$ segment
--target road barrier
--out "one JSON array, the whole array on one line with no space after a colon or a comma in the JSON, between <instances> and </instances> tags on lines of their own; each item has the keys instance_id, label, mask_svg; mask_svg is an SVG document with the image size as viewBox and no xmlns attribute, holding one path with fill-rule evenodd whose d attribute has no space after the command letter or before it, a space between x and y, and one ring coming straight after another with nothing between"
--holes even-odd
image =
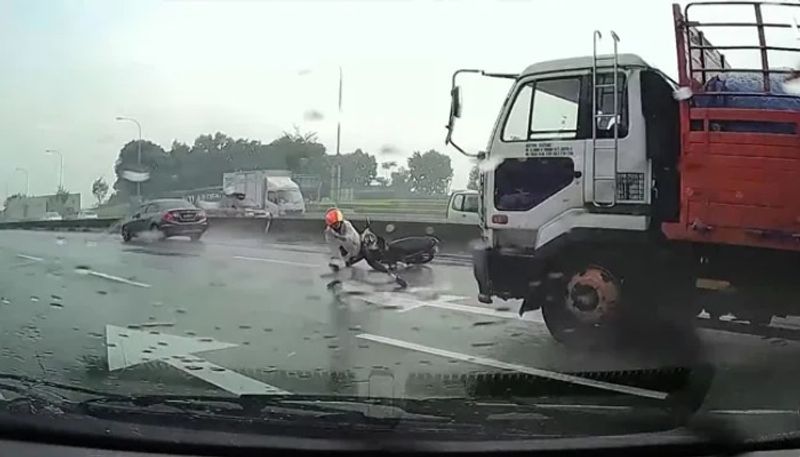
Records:
<instances>
[{"instance_id":1,"label":"road barrier","mask_svg":"<svg viewBox=\"0 0 800 457\"><path fill-rule=\"evenodd\" d=\"M270 220L261 218L209 218L209 233L216 233L245 238L264 238L278 242L322 242L324 226L322 217L283 217ZM433 235L440 239L442 252L464 252L472 242L480 238L479 228L475 225L426 221L393 220L389 218L370 218L370 225L373 231L389 240L416 235ZM0 222L0 229L71 231L91 231L104 230L110 232L119 232L121 219L102 218L77 220ZM359 232L366 227L367 222L365 218L355 217L350 219Z\"/></svg>"}]
</instances>

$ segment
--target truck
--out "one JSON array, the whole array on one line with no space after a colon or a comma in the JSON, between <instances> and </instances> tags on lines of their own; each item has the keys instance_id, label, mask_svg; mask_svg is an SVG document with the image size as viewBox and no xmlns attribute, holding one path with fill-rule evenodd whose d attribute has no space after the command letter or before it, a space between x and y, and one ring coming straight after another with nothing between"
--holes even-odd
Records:
<instances>
[{"instance_id":1,"label":"truck","mask_svg":"<svg viewBox=\"0 0 800 457\"><path fill-rule=\"evenodd\" d=\"M478 225L478 192L474 190L459 190L451 193L447 206L445 220L450 223Z\"/></svg>"},{"instance_id":2,"label":"truck","mask_svg":"<svg viewBox=\"0 0 800 457\"><path fill-rule=\"evenodd\" d=\"M289 215L297 215L304 214L306 209L304 199L299 186L291 178L291 173L283 170L252 170L250 171L238 171L223 174L223 190L226 195L239 194L244 194L246 200L254 202L258 208L265 210L274 217Z\"/></svg>"},{"instance_id":3,"label":"truck","mask_svg":"<svg viewBox=\"0 0 800 457\"><path fill-rule=\"evenodd\" d=\"M713 320L730 314L755 326L768 324L773 317L800 314L800 204L800 95L788 89L797 71L772 64L776 51L791 55L790 61L800 62L800 48L767 42L775 30L791 31L792 23L763 20L766 8L781 7L789 11L778 18L799 17L800 4L714 1L672 6L677 54L678 82L634 54L619 53L620 36L594 31L592 55L535 63L517 75L474 70L457 70L452 77L451 103L446 142L462 153L482 161L478 211L482 242L473 249L473 267L480 301L520 299L520 313L540 309L551 336L564 344L584 344L601 341L627 321L657 315L691 326L699 315ZM454 141L455 122L461 116L462 96L458 77L467 73L510 80L512 86L496 119L487 150L473 155ZM754 32L758 43L711 43L706 34L723 26ZM723 52L744 50L759 56L753 61L728 59ZM730 5L748 9L750 19L725 16ZM716 7L712 21L698 21L697 13ZM597 53L604 44L613 53Z\"/></svg>"}]
</instances>

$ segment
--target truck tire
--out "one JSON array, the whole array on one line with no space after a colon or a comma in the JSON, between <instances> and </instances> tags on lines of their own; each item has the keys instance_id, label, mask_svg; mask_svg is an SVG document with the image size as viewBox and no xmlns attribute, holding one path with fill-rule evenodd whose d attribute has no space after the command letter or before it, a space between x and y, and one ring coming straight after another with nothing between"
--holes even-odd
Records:
<instances>
[{"instance_id":1,"label":"truck tire","mask_svg":"<svg viewBox=\"0 0 800 457\"><path fill-rule=\"evenodd\" d=\"M691 266L682 262L685 257L634 246L623 248L618 246L579 245L563 253L555 264L550 267L542 309L545 324L553 337L565 345L579 348L616 346L621 348L644 347L659 349L671 338L684 338L691 347L694 339L684 335L691 335L695 318L700 311L694 292L694 276Z\"/></svg>"},{"instance_id":2,"label":"truck tire","mask_svg":"<svg viewBox=\"0 0 800 457\"><path fill-rule=\"evenodd\" d=\"M573 258L561 267L551 270L549 274L542 306L542 312L546 326L554 339L567 346L585 348L605 345L611 339L623 305L623 278L615 267L616 262L600 257L578 257L566 255Z\"/></svg>"}]
</instances>

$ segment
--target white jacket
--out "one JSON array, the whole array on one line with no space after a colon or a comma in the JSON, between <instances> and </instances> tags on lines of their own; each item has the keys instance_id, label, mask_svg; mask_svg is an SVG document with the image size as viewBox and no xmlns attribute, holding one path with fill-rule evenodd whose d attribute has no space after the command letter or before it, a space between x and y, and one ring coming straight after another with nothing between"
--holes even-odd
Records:
<instances>
[{"instance_id":1,"label":"white jacket","mask_svg":"<svg viewBox=\"0 0 800 457\"><path fill-rule=\"evenodd\" d=\"M342 221L341 231L338 232L330 227L326 228L324 233L326 242L330 249L331 255L330 262L336 264L339 260L346 265L349 260L352 260L360 256L361 248L361 237L359 233L348 220Z\"/></svg>"}]
</instances>

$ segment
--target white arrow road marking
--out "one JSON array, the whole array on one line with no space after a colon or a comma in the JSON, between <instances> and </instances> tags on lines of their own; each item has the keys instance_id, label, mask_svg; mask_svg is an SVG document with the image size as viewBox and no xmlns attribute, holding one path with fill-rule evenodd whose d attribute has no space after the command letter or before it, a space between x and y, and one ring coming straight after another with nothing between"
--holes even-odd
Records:
<instances>
[{"instance_id":1,"label":"white arrow road marking","mask_svg":"<svg viewBox=\"0 0 800 457\"><path fill-rule=\"evenodd\" d=\"M352 297L356 299L380 306L398 308L398 312L402 313L417 309L426 307L443 309L498 318L543 323L544 321L540 311L528 311L521 318L518 313L510 311L499 311L489 307L458 304L453 302L465 299L465 296L451 295L441 295L431 300L423 300L413 296L413 290L406 292L370 292ZM355 291L349 289L345 291ZM354 290L360 292L361 290Z\"/></svg>"},{"instance_id":2,"label":"white arrow road marking","mask_svg":"<svg viewBox=\"0 0 800 457\"><path fill-rule=\"evenodd\" d=\"M188 362L173 358L163 359L164 362L229 392L239 395L289 395L289 392L253 379L204 360L196 359Z\"/></svg>"},{"instance_id":3,"label":"white arrow road marking","mask_svg":"<svg viewBox=\"0 0 800 457\"><path fill-rule=\"evenodd\" d=\"M44 260L43 258L22 254L17 254L16 257L32 261L35 261L40 262Z\"/></svg>"},{"instance_id":4,"label":"white arrow road marking","mask_svg":"<svg viewBox=\"0 0 800 457\"><path fill-rule=\"evenodd\" d=\"M583 378L583 377L514 364L483 357L469 355L381 336L363 333L355 337L393 346L466 362L505 370L514 371L531 375L584 386L632 395L663 400L667 398L668 394L663 392Z\"/></svg>"},{"instance_id":5,"label":"white arrow road marking","mask_svg":"<svg viewBox=\"0 0 800 457\"><path fill-rule=\"evenodd\" d=\"M277 264L294 266L298 267L309 268L319 267L319 264L314 264L298 262L290 261L275 259L254 257L240 256L233 256L233 258L238 260L255 261L269 263L273 263Z\"/></svg>"},{"instance_id":6,"label":"white arrow road marking","mask_svg":"<svg viewBox=\"0 0 800 457\"><path fill-rule=\"evenodd\" d=\"M378 306L395 308L400 312L405 312L427 306L435 307L439 304L447 305L449 301L461 300L467 297L452 295L440 295L434 300L428 301L419 299L410 293L406 292L390 292L382 291L380 292L368 292L361 295L353 295L352 298L361 301ZM347 292L366 292L362 289L350 287L344 290Z\"/></svg>"},{"instance_id":7,"label":"white arrow road marking","mask_svg":"<svg viewBox=\"0 0 800 457\"><path fill-rule=\"evenodd\" d=\"M148 284L134 281L123 278L92 270L86 270L85 274L92 276L101 278L130 285L145 288L149 288L152 287Z\"/></svg>"},{"instance_id":8,"label":"white arrow road marking","mask_svg":"<svg viewBox=\"0 0 800 457\"><path fill-rule=\"evenodd\" d=\"M236 395L257 394L288 394L290 393L219 366L189 354L236 347L236 344L217 341L212 338L190 338L160 333L152 334L146 331L125 328L113 325L106 325L106 334L108 369L112 371L151 361L159 360L202 380Z\"/></svg>"}]
</instances>

